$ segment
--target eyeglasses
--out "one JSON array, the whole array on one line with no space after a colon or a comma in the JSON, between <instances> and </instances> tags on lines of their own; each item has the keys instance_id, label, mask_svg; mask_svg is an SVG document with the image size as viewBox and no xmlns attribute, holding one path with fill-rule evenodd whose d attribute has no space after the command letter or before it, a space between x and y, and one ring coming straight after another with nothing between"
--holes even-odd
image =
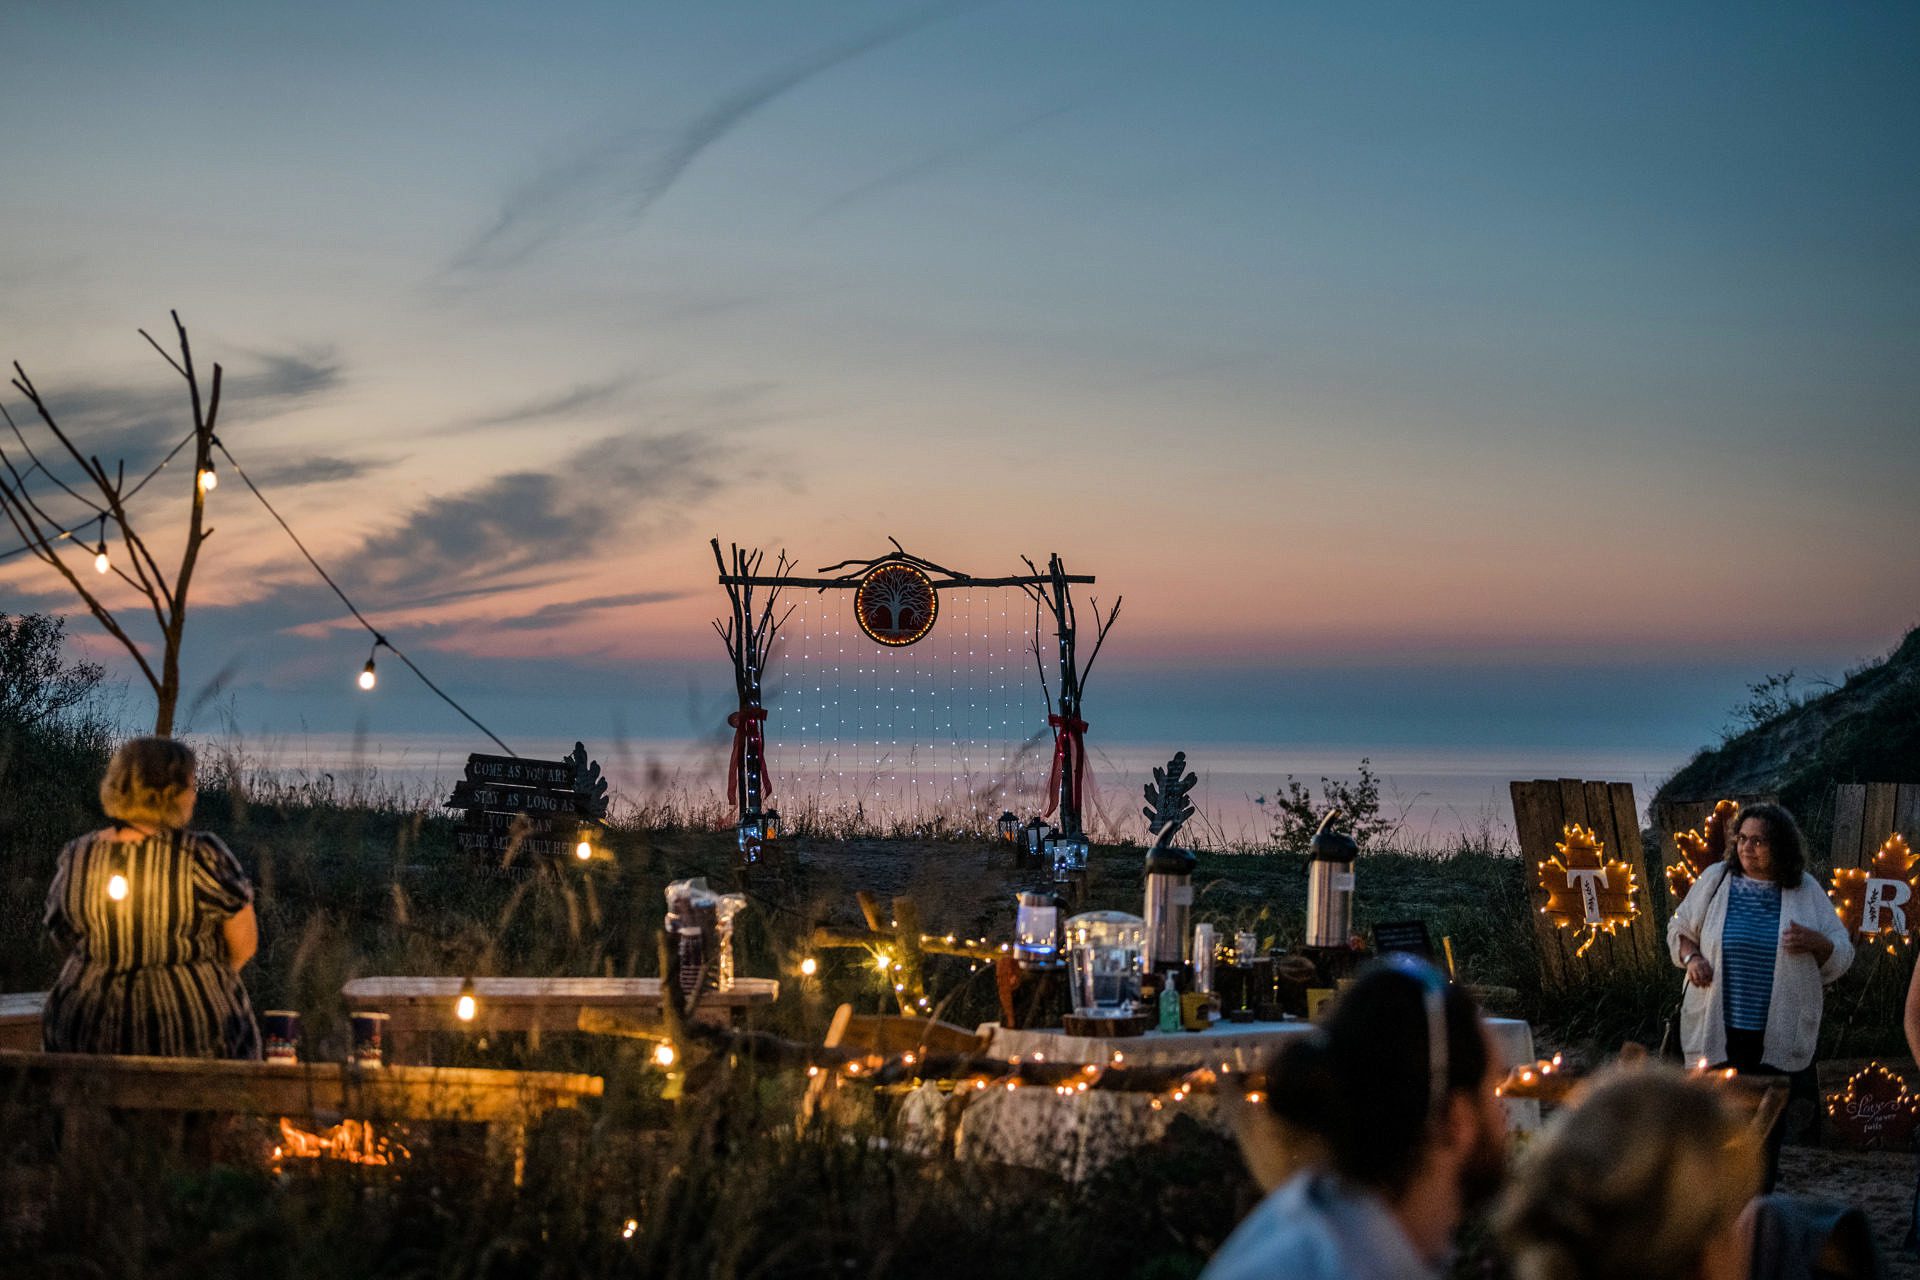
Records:
<instances>
[{"instance_id":1,"label":"eyeglasses","mask_svg":"<svg viewBox=\"0 0 1920 1280\"><path fill-rule=\"evenodd\" d=\"M1382 967L1410 978L1420 985L1425 1016L1429 1065L1429 1094L1427 1115L1430 1122L1438 1119L1447 1090L1450 1067L1445 1011L1446 979L1435 967L1416 956L1406 952L1388 952L1376 962Z\"/></svg>"},{"instance_id":2,"label":"eyeglasses","mask_svg":"<svg viewBox=\"0 0 1920 1280\"><path fill-rule=\"evenodd\" d=\"M1771 843L1770 838L1763 835L1759 836L1740 834L1735 837L1736 847L1741 848L1764 847L1770 847Z\"/></svg>"}]
</instances>

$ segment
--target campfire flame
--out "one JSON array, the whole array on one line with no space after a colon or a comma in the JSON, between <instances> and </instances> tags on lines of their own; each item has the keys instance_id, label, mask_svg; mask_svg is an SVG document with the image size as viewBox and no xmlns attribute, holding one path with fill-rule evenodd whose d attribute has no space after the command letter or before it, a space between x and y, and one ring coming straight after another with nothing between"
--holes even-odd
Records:
<instances>
[{"instance_id":1,"label":"campfire flame","mask_svg":"<svg viewBox=\"0 0 1920 1280\"><path fill-rule=\"evenodd\" d=\"M374 1166L383 1166L411 1157L408 1149L379 1135L371 1123L348 1119L319 1132L311 1132L300 1128L283 1116L280 1120L281 1140L273 1149L275 1168L286 1159L327 1159Z\"/></svg>"}]
</instances>

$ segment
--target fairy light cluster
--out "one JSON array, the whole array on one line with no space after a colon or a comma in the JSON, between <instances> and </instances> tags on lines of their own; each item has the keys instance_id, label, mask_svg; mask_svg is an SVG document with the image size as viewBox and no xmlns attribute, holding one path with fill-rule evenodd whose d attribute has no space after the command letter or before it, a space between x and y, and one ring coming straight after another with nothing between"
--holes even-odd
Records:
<instances>
[{"instance_id":1,"label":"fairy light cluster","mask_svg":"<svg viewBox=\"0 0 1920 1280\"><path fill-rule=\"evenodd\" d=\"M1889 954L1898 955L1897 947L1910 943L1915 927L1914 914L1920 905L1920 864L1902 833L1894 832L1882 843L1867 867L1836 869L1832 874L1829 895L1839 918L1850 930L1882 945ZM1866 918L1871 907L1873 920Z\"/></svg>"},{"instance_id":2,"label":"fairy light cluster","mask_svg":"<svg viewBox=\"0 0 1920 1280\"><path fill-rule=\"evenodd\" d=\"M1876 1059L1849 1077L1842 1088L1829 1093L1825 1099L1828 1116L1838 1130L1861 1145L1878 1144L1904 1149L1920 1120L1920 1098L1909 1090L1903 1078Z\"/></svg>"},{"instance_id":3,"label":"fairy light cluster","mask_svg":"<svg viewBox=\"0 0 1920 1280\"><path fill-rule=\"evenodd\" d=\"M1548 900L1539 910L1560 929L1573 929L1582 940L1574 956L1585 956L1602 934L1611 936L1634 920L1639 913L1637 879L1631 864L1619 859L1610 859L1594 832L1575 823L1563 828L1563 840L1555 845L1558 856L1537 861L1538 883Z\"/></svg>"}]
</instances>

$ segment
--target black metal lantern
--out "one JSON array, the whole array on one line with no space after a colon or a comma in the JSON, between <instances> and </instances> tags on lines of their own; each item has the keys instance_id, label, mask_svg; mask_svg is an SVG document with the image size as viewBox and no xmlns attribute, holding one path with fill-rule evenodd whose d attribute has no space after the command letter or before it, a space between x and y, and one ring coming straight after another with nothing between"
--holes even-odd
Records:
<instances>
[{"instance_id":1,"label":"black metal lantern","mask_svg":"<svg viewBox=\"0 0 1920 1280\"><path fill-rule=\"evenodd\" d=\"M1023 827L1023 864L1030 866L1039 866L1045 852L1045 843L1053 833L1052 828L1041 817L1034 817Z\"/></svg>"},{"instance_id":2,"label":"black metal lantern","mask_svg":"<svg viewBox=\"0 0 1920 1280\"><path fill-rule=\"evenodd\" d=\"M765 842L774 842L778 837L778 827L780 819L780 815L777 809L768 808L762 815L762 837Z\"/></svg>"},{"instance_id":3,"label":"black metal lantern","mask_svg":"<svg viewBox=\"0 0 1920 1280\"><path fill-rule=\"evenodd\" d=\"M1015 814L1010 811L1004 811L997 821L997 829L1000 840L1004 843L1018 845L1021 826Z\"/></svg>"}]
</instances>

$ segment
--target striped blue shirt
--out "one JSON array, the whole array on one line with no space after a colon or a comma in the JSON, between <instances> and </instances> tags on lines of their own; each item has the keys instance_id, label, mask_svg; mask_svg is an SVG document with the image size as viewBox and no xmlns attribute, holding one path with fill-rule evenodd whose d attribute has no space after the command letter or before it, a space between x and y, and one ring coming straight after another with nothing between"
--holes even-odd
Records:
<instances>
[{"instance_id":1,"label":"striped blue shirt","mask_svg":"<svg viewBox=\"0 0 1920 1280\"><path fill-rule=\"evenodd\" d=\"M1779 940L1781 888L1772 882L1729 873L1729 897L1722 939L1721 979L1724 983L1725 1024L1735 1030L1762 1031L1766 1028Z\"/></svg>"}]
</instances>

